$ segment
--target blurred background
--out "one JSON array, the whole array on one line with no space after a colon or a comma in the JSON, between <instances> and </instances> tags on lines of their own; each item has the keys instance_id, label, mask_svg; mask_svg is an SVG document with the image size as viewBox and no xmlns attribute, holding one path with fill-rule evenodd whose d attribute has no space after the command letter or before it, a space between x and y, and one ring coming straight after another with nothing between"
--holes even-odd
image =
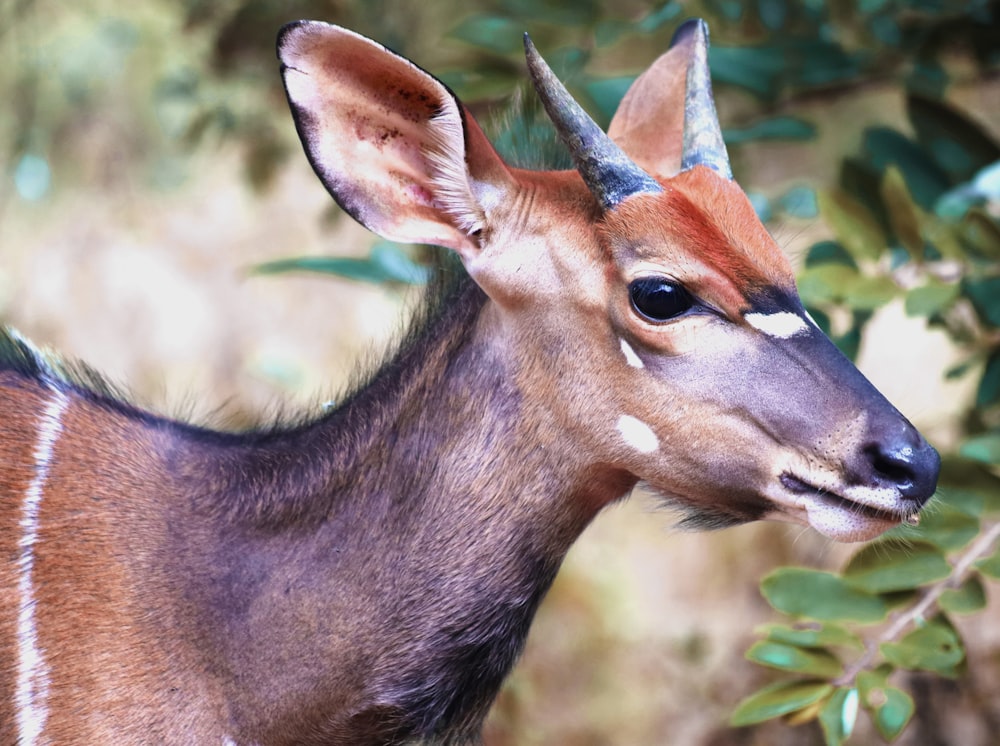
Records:
<instances>
[{"instance_id":1,"label":"blurred background","mask_svg":"<svg viewBox=\"0 0 1000 746\"><path fill-rule=\"evenodd\" d=\"M426 251L380 243L340 212L311 172L300 149L280 84L273 42L282 23L304 17L339 23L379 40L445 80L484 122L494 121L527 82L520 50L524 30L599 122L606 125L629 82L667 47L676 24L696 14L711 22L715 95L737 178L802 274L802 295L811 311L871 379L942 449L988 465L1000 462L1000 352L1000 170L1000 33L998 3L942 0L786 0L662 2L575 0L367 0L154 0L125 4L108 0L0 0L0 319L39 343L88 362L158 412L237 428L274 412L319 407L398 332L418 295ZM735 704L770 676L742 659L756 625L774 617L757 590L758 579L780 563L838 568L852 550L797 527L762 524L703 536L679 533L651 498L640 494L600 516L571 553L532 630L525 654L489 717L486 744L822 744L816 723L790 728L778 723L732 730L726 723ZM908 674L918 709L900 744L987 744L1000 732L1000 628L995 605L961 622L970 662L958 680ZM503 150L550 133L536 128L493 129Z\"/></svg>"}]
</instances>

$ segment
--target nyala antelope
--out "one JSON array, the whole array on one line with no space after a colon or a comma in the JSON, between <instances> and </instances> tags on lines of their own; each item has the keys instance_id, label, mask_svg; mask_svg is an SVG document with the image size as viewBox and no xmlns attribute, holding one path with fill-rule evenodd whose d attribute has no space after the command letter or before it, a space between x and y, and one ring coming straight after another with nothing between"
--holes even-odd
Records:
<instances>
[{"instance_id":1,"label":"nyala antelope","mask_svg":"<svg viewBox=\"0 0 1000 746\"><path fill-rule=\"evenodd\" d=\"M0 580L0 740L5 744L157 744L241 746L474 742L495 693L520 651L534 613L569 547L595 515L642 482L685 512L687 525L712 529L770 517L806 524L839 541L868 539L916 514L935 490L939 456L814 325L797 297L791 268L733 179L711 96L705 24L692 20L678 30L671 48L631 86L606 134L575 103L526 38L527 66L536 90L577 168L542 172L514 168L501 160L472 116L443 84L402 57L351 31L317 22L294 23L280 33L278 48L287 96L309 160L334 199L358 221L385 238L453 249L466 270L440 289L393 358L337 407L308 422L236 434L176 422L139 410L9 331L0 340Z\"/></svg>"}]
</instances>

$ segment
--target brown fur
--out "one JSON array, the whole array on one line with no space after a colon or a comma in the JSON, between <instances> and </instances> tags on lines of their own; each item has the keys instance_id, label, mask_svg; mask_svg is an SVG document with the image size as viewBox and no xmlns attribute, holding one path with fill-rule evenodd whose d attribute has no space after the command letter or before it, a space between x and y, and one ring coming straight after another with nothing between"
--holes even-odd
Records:
<instances>
[{"instance_id":1,"label":"brown fur","mask_svg":"<svg viewBox=\"0 0 1000 746\"><path fill-rule=\"evenodd\" d=\"M471 741L523 643L533 614L571 543L600 510L643 480L708 527L778 515L851 539L871 536L916 511L934 489L938 457L909 424L802 315L787 262L759 224L740 188L701 166L663 179L663 194L634 196L605 213L576 172L533 173L507 167L451 92L432 77L368 39L324 24L294 24L278 40L287 90L308 155L330 192L357 218L389 238L442 243L456 251L471 277L453 284L393 358L336 410L316 421L241 434L221 433L155 417L117 399L96 381L75 378L12 337L0 335L0 669L0 735L16 738L16 681L24 650L18 643L23 557L32 557L33 621L49 687L35 698L47 716L41 738L54 743L299 745ZM688 288L692 306L670 319L652 322L630 306L629 283L641 276L661 277ZM643 136L681 137L636 120L649 108L633 105L618 131L646 158L674 159L676 148L643 147ZM30 552L20 545L26 493L41 478L36 541ZM797 318L802 328L787 337L754 327L746 312ZM642 102L659 75L641 77L627 99ZM42 414L65 397L58 428ZM35 448L48 427L52 454L43 460Z\"/></svg>"}]
</instances>

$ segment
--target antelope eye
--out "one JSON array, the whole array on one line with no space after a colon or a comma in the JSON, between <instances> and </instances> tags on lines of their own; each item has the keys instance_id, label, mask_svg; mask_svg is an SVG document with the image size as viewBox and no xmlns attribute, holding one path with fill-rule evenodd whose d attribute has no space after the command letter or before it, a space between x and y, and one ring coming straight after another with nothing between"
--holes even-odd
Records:
<instances>
[{"instance_id":1,"label":"antelope eye","mask_svg":"<svg viewBox=\"0 0 1000 746\"><path fill-rule=\"evenodd\" d=\"M660 277L650 277L637 278L628 285L631 303L636 312L644 319L655 322L663 322L682 314L694 305L693 298L683 286Z\"/></svg>"}]
</instances>

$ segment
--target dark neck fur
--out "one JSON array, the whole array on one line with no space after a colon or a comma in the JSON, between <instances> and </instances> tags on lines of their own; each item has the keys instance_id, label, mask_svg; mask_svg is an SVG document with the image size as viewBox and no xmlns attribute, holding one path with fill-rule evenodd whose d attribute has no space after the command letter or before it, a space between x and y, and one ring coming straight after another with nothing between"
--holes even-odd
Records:
<instances>
[{"instance_id":1,"label":"dark neck fur","mask_svg":"<svg viewBox=\"0 0 1000 746\"><path fill-rule=\"evenodd\" d=\"M520 651L535 611L570 545L593 515L593 507L630 486L617 475L573 473L572 459L539 448L534 428L545 415L519 391L508 347L478 334L485 298L476 286L465 280L395 358L336 411L318 421L291 430L240 437L197 435L197 447L179 447L175 458L187 491L200 488L194 510L215 517L223 537L206 564L218 570L208 602L234 621L215 633L246 685L230 695L247 740L271 743L270 723L282 721L286 732L321 734L314 743L389 743L422 739L449 744L472 738ZM267 711L253 691L268 692L267 679L285 665L296 689L317 699L303 712L300 695L288 694L288 704L272 699L273 713L260 721L254 713ZM301 615L323 620L322 639L299 625ZM285 630L290 641L278 641L273 630ZM272 650L287 644L288 649L272 660ZM277 607L259 599L284 598Z\"/></svg>"},{"instance_id":2,"label":"dark neck fur","mask_svg":"<svg viewBox=\"0 0 1000 746\"><path fill-rule=\"evenodd\" d=\"M96 382L65 375L13 337L0 347L0 365L28 377L50 379L150 428L180 503L170 519L176 527L158 565L175 567L170 593L185 601L169 614L198 638L207 672L217 672L235 736L242 742L372 744L405 742L458 743L474 739L494 697L520 651L535 612L570 545L593 516L594 507L629 488L628 478L580 469L573 456L539 448L535 427L544 426L545 408L523 398L509 346L479 334L486 297L465 275L437 291L396 355L334 411L313 422L243 434L225 434L157 418L130 407Z\"/></svg>"}]
</instances>

